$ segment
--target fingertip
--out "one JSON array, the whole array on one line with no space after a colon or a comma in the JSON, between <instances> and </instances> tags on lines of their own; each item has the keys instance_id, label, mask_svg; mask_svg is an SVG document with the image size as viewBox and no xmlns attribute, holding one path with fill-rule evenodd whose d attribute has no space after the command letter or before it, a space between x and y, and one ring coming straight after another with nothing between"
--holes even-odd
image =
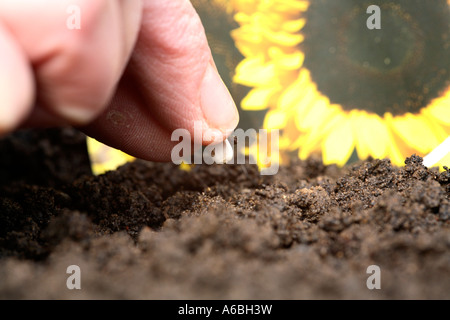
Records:
<instances>
[{"instance_id":1,"label":"fingertip","mask_svg":"<svg viewBox=\"0 0 450 320\"><path fill-rule=\"evenodd\" d=\"M211 129L216 129L222 132L230 132L235 129L239 121L239 114L234 101L226 86L222 80L219 74L213 65L209 64L206 69L200 90L200 104L205 120Z\"/></svg>"},{"instance_id":2,"label":"fingertip","mask_svg":"<svg viewBox=\"0 0 450 320\"><path fill-rule=\"evenodd\" d=\"M19 46L8 32L1 24L0 27L0 48L2 48L0 52L0 135L5 134L16 128L19 124L26 116L31 109L32 102L34 97L34 89L31 69L27 62L24 54Z\"/></svg>"},{"instance_id":3,"label":"fingertip","mask_svg":"<svg viewBox=\"0 0 450 320\"><path fill-rule=\"evenodd\" d=\"M202 123L202 130L217 130L221 132L221 141L236 127L239 121L239 116L235 103L215 67L211 52L203 26L199 17L191 3L187 0L175 0L173 1L150 1L145 3L143 22L143 28L132 61L135 66L140 66L134 68L136 78L148 88L152 89L142 93L147 101L147 107L154 117L166 128L171 131L181 128L188 129L193 137L194 131L195 123ZM199 141L205 145L211 142L205 139Z\"/></svg>"}]
</instances>

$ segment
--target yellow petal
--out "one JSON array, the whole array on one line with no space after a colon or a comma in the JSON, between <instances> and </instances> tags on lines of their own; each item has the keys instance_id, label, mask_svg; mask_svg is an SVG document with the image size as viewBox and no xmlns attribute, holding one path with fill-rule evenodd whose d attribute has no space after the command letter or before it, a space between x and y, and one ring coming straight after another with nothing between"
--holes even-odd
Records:
<instances>
[{"instance_id":1,"label":"yellow petal","mask_svg":"<svg viewBox=\"0 0 450 320\"><path fill-rule=\"evenodd\" d=\"M281 135L279 138L279 144L280 150L286 150L288 148L291 143L290 139L286 136L285 135Z\"/></svg>"},{"instance_id":2,"label":"yellow petal","mask_svg":"<svg viewBox=\"0 0 450 320\"><path fill-rule=\"evenodd\" d=\"M268 40L275 44L277 44L283 46L287 46L291 47L299 45L304 39L304 36L301 34L293 34L282 31L278 32L273 32L269 31L265 33L265 35Z\"/></svg>"},{"instance_id":3,"label":"yellow petal","mask_svg":"<svg viewBox=\"0 0 450 320\"><path fill-rule=\"evenodd\" d=\"M285 127L287 122L287 118L286 113L278 110L271 110L266 113L263 126L264 129L281 129Z\"/></svg>"},{"instance_id":4,"label":"yellow petal","mask_svg":"<svg viewBox=\"0 0 450 320\"><path fill-rule=\"evenodd\" d=\"M438 141L433 131L428 124L425 119L419 115L415 115L408 113L406 115L394 117L392 123L394 131L404 140L406 144L412 148L417 150L423 154L429 152L434 146L438 145Z\"/></svg>"},{"instance_id":5,"label":"yellow petal","mask_svg":"<svg viewBox=\"0 0 450 320\"><path fill-rule=\"evenodd\" d=\"M96 140L92 138L88 137L86 141L89 155L91 163L91 167L92 171L95 175L99 175L104 173L107 171L111 171L116 169L120 166L126 163L134 160L135 158L121 151L108 146L103 144Z\"/></svg>"},{"instance_id":6,"label":"yellow petal","mask_svg":"<svg viewBox=\"0 0 450 320\"><path fill-rule=\"evenodd\" d=\"M282 29L287 32L292 32L290 33L298 32L303 28L306 23L306 19L296 19L298 20L288 21L284 22L282 25Z\"/></svg>"},{"instance_id":7,"label":"yellow petal","mask_svg":"<svg viewBox=\"0 0 450 320\"><path fill-rule=\"evenodd\" d=\"M388 156L391 161L392 165L400 166L404 165L404 161L406 157L405 153L400 150L399 145L400 144L397 144L395 139L391 132L390 135L391 139L389 141L387 151L388 149ZM408 154L412 156L412 153Z\"/></svg>"},{"instance_id":8,"label":"yellow petal","mask_svg":"<svg viewBox=\"0 0 450 320\"><path fill-rule=\"evenodd\" d=\"M270 47L268 51L269 56L271 60L273 60L276 65L281 68L289 70L293 70L300 69L303 63L304 59L304 54L299 51L292 53L284 53L280 48L276 47Z\"/></svg>"},{"instance_id":9,"label":"yellow petal","mask_svg":"<svg viewBox=\"0 0 450 320\"><path fill-rule=\"evenodd\" d=\"M235 12L239 12L237 11L244 12L250 14L256 11L257 10L258 2L260 1L254 0L231 0L230 4Z\"/></svg>"},{"instance_id":10,"label":"yellow petal","mask_svg":"<svg viewBox=\"0 0 450 320\"><path fill-rule=\"evenodd\" d=\"M321 155L322 152L320 144L316 145L310 145L304 146L298 149L298 158L302 160L305 160L312 155L315 154Z\"/></svg>"},{"instance_id":11,"label":"yellow petal","mask_svg":"<svg viewBox=\"0 0 450 320\"><path fill-rule=\"evenodd\" d=\"M352 127L353 125L357 152L360 159L366 159L369 155L375 158L380 159L385 158L388 154L387 150L389 141L390 139L389 132L383 120L378 115L365 112L354 112L352 115Z\"/></svg>"},{"instance_id":12,"label":"yellow petal","mask_svg":"<svg viewBox=\"0 0 450 320\"><path fill-rule=\"evenodd\" d=\"M447 126L450 126L450 88L443 97L433 100L432 102L426 109L436 120L442 123Z\"/></svg>"},{"instance_id":13,"label":"yellow petal","mask_svg":"<svg viewBox=\"0 0 450 320\"><path fill-rule=\"evenodd\" d=\"M298 135L296 139L285 149L288 149L289 151L293 151L300 148L304 142L304 141L306 138L306 136L304 134L298 133Z\"/></svg>"},{"instance_id":14,"label":"yellow petal","mask_svg":"<svg viewBox=\"0 0 450 320\"><path fill-rule=\"evenodd\" d=\"M369 148L369 144L365 138L365 134L362 134L366 126L365 119L366 112L351 112L352 125L355 137L355 144L357 153L359 159L367 159L370 154Z\"/></svg>"},{"instance_id":15,"label":"yellow petal","mask_svg":"<svg viewBox=\"0 0 450 320\"><path fill-rule=\"evenodd\" d=\"M394 128L394 116L388 112L384 114L384 119L386 123L387 128L389 128L390 143L388 149L388 154L391 161L394 165L400 166L404 165L405 158L415 154L422 156L425 154L418 151L411 147L404 141L402 137L398 135L398 134Z\"/></svg>"},{"instance_id":16,"label":"yellow petal","mask_svg":"<svg viewBox=\"0 0 450 320\"><path fill-rule=\"evenodd\" d=\"M234 16L234 20L240 25L249 23L251 19L251 17L247 14L243 12L237 12Z\"/></svg>"},{"instance_id":17,"label":"yellow petal","mask_svg":"<svg viewBox=\"0 0 450 320\"><path fill-rule=\"evenodd\" d=\"M236 46L240 43L248 43L253 44L260 45L263 39L263 35L260 30L257 29L257 27L250 24L246 24L237 29L231 31L230 35L235 41Z\"/></svg>"},{"instance_id":18,"label":"yellow petal","mask_svg":"<svg viewBox=\"0 0 450 320\"><path fill-rule=\"evenodd\" d=\"M302 141L301 146L299 150L299 155L300 159L305 159L318 148L319 148L323 140L339 122L343 121L346 117L339 106L335 105L330 105L328 112L323 115L318 121L317 125L310 130L304 136L306 137Z\"/></svg>"},{"instance_id":19,"label":"yellow petal","mask_svg":"<svg viewBox=\"0 0 450 320\"><path fill-rule=\"evenodd\" d=\"M278 101L277 105L279 109L288 109L296 106L296 108L300 108L306 103L303 101L310 101L315 95L315 86L309 79L309 73L306 69L302 69L299 74L298 79L289 86L285 90L281 95Z\"/></svg>"},{"instance_id":20,"label":"yellow petal","mask_svg":"<svg viewBox=\"0 0 450 320\"><path fill-rule=\"evenodd\" d=\"M329 110L329 100L323 96L319 96L311 102L313 105L304 112L303 113L303 109L297 110L297 114L295 118L295 122L296 126L299 130L304 131L308 130L316 126L320 125L324 116ZM300 109L302 107L299 105Z\"/></svg>"},{"instance_id":21,"label":"yellow petal","mask_svg":"<svg viewBox=\"0 0 450 320\"><path fill-rule=\"evenodd\" d=\"M277 1L272 1L276 3L276 6L272 9L275 9L279 11L291 12L294 10L302 11L306 11L309 5L309 1L286 0L279 0Z\"/></svg>"},{"instance_id":22,"label":"yellow petal","mask_svg":"<svg viewBox=\"0 0 450 320\"><path fill-rule=\"evenodd\" d=\"M264 63L263 57L257 57L253 58L248 58L243 60L236 68L236 73L233 80L237 83L248 86L269 86L276 79L275 66L271 63Z\"/></svg>"},{"instance_id":23,"label":"yellow petal","mask_svg":"<svg viewBox=\"0 0 450 320\"><path fill-rule=\"evenodd\" d=\"M324 140L322 144L322 151L323 161L325 165L327 165L335 163L339 166L343 166L347 162L351 155L353 151L354 147L354 140L353 133L350 121L348 117L345 117L345 121L341 122L335 126Z\"/></svg>"},{"instance_id":24,"label":"yellow petal","mask_svg":"<svg viewBox=\"0 0 450 320\"><path fill-rule=\"evenodd\" d=\"M428 124L434 133L438 141L442 141L446 139L446 138L450 133L450 126L446 127L434 117L430 114L428 110L426 108L422 110L421 114L423 118ZM450 109L450 104L449 107Z\"/></svg>"},{"instance_id":25,"label":"yellow petal","mask_svg":"<svg viewBox=\"0 0 450 320\"><path fill-rule=\"evenodd\" d=\"M183 162L179 165L179 169L183 171L190 171L193 167L194 166L196 165L194 164L187 164Z\"/></svg>"},{"instance_id":26,"label":"yellow petal","mask_svg":"<svg viewBox=\"0 0 450 320\"><path fill-rule=\"evenodd\" d=\"M305 139L305 135L301 132L295 128L295 124L293 124L293 119L289 116L287 120L287 122L286 126L283 131L283 136L286 136L289 140L290 143L285 149L292 151L296 149L300 146L302 145L302 141Z\"/></svg>"},{"instance_id":27,"label":"yellow petal","mask_svg":"<svg viewBox=\"0 0 450 320\"><path fill-rule=\"evenodd\" d=\"M273 94L279 91L281 87L264 87L252 89L242 101L241 106L243 110L262 110L267 108L269 101Z\"/></svg>"}]
</instances>

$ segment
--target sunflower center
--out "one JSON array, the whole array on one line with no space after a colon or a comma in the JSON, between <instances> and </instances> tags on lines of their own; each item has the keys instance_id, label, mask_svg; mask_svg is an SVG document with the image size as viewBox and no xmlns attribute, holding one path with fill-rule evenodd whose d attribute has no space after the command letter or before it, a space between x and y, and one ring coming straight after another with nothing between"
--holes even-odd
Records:
<instances>
[{"instance_id":1,"label":"sunflower center","mask_svg":"<svg viewBox=\"0 0 450 320\"><path fill-rule=\"evenodd\" d=\"M399 0L395 1L381 0L339 0L313 0L306 14L307 23L303 30L305 40L301 45L305 55L304 67L310 70L313 81L317 84L319 91L330 98L331 102L340 104L345 110L362 109L376 113L383 116L386 111L398 116L407 112L415 113L425 106L433 99L444 93L450 87L450 10L446 0L425 1L421 0ZM381 29L369 30L365 24L370 15L366 13L366 8L373 4L378 5L381 9Z\"/></svg>"},{"instance_id":2,"label":"sunflower center","mask_svg":"<svg viewBox=\"0 0 450 320\"><path fill-rule=\"evenodd\" d=\"M357 7L353 14L346 16L347 20L340 31L344 34L339 34L342 52L342 59L347 59L346 63L351 64L355 67L359 67L364 71L381 75L390 71L394 72L410 63L415 51L421 49L414 46L417 42L413 31L415 26L408 23L409 16L398 10L386 10L383 15L383 29L389 30L389 34L383 30L379 30L375 29L367 32L365 37L361 37L361 29L365 24L367 16Z\"/></svg>"}]
</instances>

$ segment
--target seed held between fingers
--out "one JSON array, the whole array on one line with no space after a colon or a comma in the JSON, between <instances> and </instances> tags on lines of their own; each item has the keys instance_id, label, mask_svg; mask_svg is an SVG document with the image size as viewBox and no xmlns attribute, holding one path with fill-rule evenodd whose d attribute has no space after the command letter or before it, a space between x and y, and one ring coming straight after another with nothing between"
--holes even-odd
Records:
<instances>
[{"instance_id":1,"label":"seed held between fingers","mask_svg":"<svg viewBox=\"0 0 450 320\"><path fill-rule=\"evenodd\" d=\"M212 155L212 158L216 164L223 164L228 162L233 159L234 154L233 149L230 143L226 138L222 143L222 146L217 146L214 151L214 155Z\"/></svg>"}]
</instances>

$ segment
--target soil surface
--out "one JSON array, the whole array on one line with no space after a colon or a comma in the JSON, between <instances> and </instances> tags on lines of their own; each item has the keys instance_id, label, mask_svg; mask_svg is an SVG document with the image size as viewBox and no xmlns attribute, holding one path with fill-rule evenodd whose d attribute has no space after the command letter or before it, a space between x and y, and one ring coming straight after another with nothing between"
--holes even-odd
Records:
<instances>
[{"instance_id":1,"label":"soil surface","mask_svg":"<svg viewBox=\"0 0 450 320\"><path fill-rule=\"evenodd\" d=\"M419 156L411 156L405 160L405 167L393 167L388 160L373 160L355 163L340 169L334 166L324 166L319 159L292 162L273 176L261 176L254 165L197 165L188 173L169 163L152 163L139 160L97 177L91 174L83 135L72 129L37 131L21 131L0 141L0 298L5 299L366 299L450 299L450 172L425 169ZM81 270L81 290L68 290L66 268L77 264ZM366 272L370 265L378 265L381 276L381 289L369 290L366 283L371 274Z\"/></svg>"}]
</instances>

